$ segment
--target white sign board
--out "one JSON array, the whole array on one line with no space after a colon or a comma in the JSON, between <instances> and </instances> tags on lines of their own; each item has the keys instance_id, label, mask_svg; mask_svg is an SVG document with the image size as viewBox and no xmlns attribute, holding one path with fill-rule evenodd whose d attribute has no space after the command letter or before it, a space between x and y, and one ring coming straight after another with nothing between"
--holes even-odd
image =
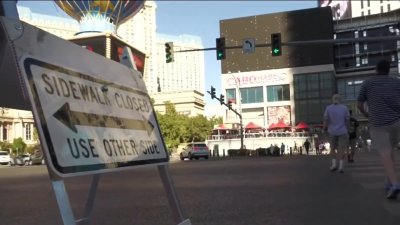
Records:
<instances>
[{"instance_id":1,"label":"white sign board","mask_svg":"<svg viewBox=\"0 0 400 225\"><path fill-rule=\"evenodd\" d=\"M242 47L243 49L243 53L247 54L250 53L254 53L255 51L255 39L253 38L246 38L248 39L243 39Z\"/></svg>"},{"instance_id":2,"label":"white sign board","mask_svg":"<svg viewBox=\"0 0 400 225\"><path fill-rule=\"evenodd\" d=\"M98 55L69 42L30 27L26 25L23 38L15 42L20 69L26 84L41 138L43 150L46 155L49 168L59 177L81 175L105 172L137 165L168 162L169 158L156 120L151 101L139 72L131 70L127 67Z\"/></svg>"}]
</instances>

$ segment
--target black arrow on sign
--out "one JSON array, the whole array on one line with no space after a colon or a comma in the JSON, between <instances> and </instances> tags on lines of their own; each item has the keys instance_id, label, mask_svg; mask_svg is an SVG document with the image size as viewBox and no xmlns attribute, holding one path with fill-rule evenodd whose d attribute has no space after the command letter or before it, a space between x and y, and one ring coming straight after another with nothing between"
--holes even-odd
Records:
<instances>
[{"instance_id":1,"label":"black arrow on sign","mask_svg":"<svg viewBox=\"0 0 400 225\"><path fill-rule=\"evenodd\" d=\"M104 115L100 115L91 113L87 113L75 111L71 111L68 101L58 110L52 115L66 126L72 130L77 134L77 130L76 126L90 126L94 127L115 128L121 129L142 130L146 131L150 135L154 129L154 125L149 121L144 118L142 120L123 118Z\"/></svg>"}]
</instances>

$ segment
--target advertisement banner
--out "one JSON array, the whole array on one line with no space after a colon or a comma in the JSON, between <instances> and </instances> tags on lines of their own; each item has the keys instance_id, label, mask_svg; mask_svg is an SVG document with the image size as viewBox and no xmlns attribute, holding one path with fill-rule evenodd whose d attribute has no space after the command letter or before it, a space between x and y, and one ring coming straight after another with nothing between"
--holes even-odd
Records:
<instances>
[{"instance_id":1,"label":"advertisement banner","mask_svg":"<svg viewBox=\"0 0 400 225\"><path fill-rule=\"evenodd\" d=\"M319 7L325 7L330 6L332 11L333 19L336 20L347 19L352 17L351 12L351 1L349 0L343 0L339 1L333 0L319 0Z\"/></svg>"}]
</instances>

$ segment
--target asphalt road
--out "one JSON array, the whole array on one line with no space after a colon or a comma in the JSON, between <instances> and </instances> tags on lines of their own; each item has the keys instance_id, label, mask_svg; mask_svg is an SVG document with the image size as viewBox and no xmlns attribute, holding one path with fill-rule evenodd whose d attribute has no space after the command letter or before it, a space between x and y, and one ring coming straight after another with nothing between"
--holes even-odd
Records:
<instances>
[{"instance_id":1,"label":"asphalt road","mask_svg":"<svg viewBox=\"0 0 400 225\"><path fill-rule=\"evenodd\" d=\"M193 225L348 225L398 225L400 220L400 202L387 202L381 189L382 170L375 154L365 153L356 157L356 163L347 167L344 174L332 173L328 170L330 159L326 156L249 157L171 162L169 166L186 217L190 219ZM100 181L91 224L102 225L164 225L175 224L172 216L158 171L154 165L121 172L102 174ZM0 165L0 225L53 225L62 223L49 177L45 166L8 167ZM76 219L81 217L90 183L90 176L66 179L66 184Z\"/></svg>"}]
</instances>

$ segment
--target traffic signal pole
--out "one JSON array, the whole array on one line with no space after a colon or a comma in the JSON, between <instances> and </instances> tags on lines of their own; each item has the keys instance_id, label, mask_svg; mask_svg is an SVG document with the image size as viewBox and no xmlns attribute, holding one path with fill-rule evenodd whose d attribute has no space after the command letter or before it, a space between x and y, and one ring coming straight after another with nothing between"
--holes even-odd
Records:
<instances>
[{"instance_id":1,"label":"traffic signal pole","mask_svg":"<svg viewBox=\"0 0 400 225\"><path fill-rule=\"evenodd\" d=\"M353 38L330 39L312 40L302 41L282 42L281 44L282 46L286 46L305 45L330 43L334 44L339 43L347 43L368 42L376 42L385 41L400 40L400 35L396 36L369 37ZM195 49L185 50L175 51L176 53L181 52L207 51L215 50L218 48L214 47L212 48ZM241 49L244 47L241 45L239 46L226 46L225 49ZM255 47L271 47L271 43L266 43L264 44L256 44Z\"/></svg>"},{"instance_id":2,"label":"traffic signal pole","mask_svg":"<svg viewBox=\"0 0 400 225\"><path fill-rule=\"evenodd\" d=\"M207 91L211 96L212 100L214 98L220 101L221 105L225 105L228 109L232 111L239 117L240 121L240 149L244 149L244 142L243 127L242 114L236 110L232 108L232 105L230 104L226 104L222 99L223 95L221 94L220 96L221 98L216 97L215 93L215 89L212 87L211 86L211 91Z\"/></svg>"}]
</instances>

